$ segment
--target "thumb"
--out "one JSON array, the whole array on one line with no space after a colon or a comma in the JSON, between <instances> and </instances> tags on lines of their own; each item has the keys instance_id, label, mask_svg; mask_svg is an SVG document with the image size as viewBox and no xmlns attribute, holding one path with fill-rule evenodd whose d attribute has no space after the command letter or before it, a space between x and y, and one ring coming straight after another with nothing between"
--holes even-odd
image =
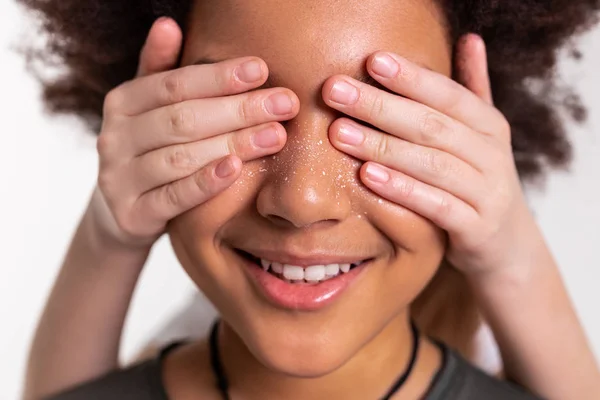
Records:
<instances>
[{"instance_id":1,"label":"thumb","mask_svg":"<svg viewBox=\"0 0 600 400\"><path fill-rule=\"evenodd\" d=\"M456 80L470 90L487 103L493 105L493 100L488 69L488 63L485 43L479 35L473 34L466 34L458 41L456 52Z\"/></svg>"},{"instance_id":2,"label":"thumb","mask_svg":"<svg viewBox=\"0 0 600 400\"><path fill-rule=\"evenodd\" d=\"M140 55L137 77L140 77L165 71L174 68L178 60L182 44L182 40L183 36L180 28L174 19L163 17L156 20L152 26Z\"/></svg>"}]
</instances>

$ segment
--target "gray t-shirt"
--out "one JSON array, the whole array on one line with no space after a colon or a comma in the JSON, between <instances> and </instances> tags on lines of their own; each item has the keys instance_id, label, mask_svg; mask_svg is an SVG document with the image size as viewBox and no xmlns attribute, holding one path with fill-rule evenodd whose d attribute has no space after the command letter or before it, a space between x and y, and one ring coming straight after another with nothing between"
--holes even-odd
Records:
<instances>
[{"instance_id":1,"label":"gray t-shirt","mask_svg":"<svg viewBox=\"0 0 600 400\"><path fill-rule=\"evenodd\" d=\"M493 378L482 371L474 367L457 354L445 346L440 345L443 353L443 363L433 380L427 393L422 400L540 400L539 398L527 393L522 389L510 383ZM152 360L141 363L130 368L113 372L97 380L87 383L47 400L169 400L162 382L162 361L166 354L179 345L174 344L162 351L160 356Z\"/></svg>"}]
</instances>

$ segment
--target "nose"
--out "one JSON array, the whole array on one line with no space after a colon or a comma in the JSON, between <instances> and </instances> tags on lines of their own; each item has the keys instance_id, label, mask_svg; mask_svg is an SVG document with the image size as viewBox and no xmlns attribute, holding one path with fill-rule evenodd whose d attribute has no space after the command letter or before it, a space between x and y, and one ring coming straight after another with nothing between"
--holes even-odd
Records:
<instances>
[{"instance_id":1,"label":"nose","mask_svg":"<svg viewBox=\"0 0 600 400\"><path fill-rule=\"evenodd\" d=\"M277 226L301 228L325 226L341 222L350 215L352 207L351 197L348 193L351 187L349 181L356 178L356 169L351 158L335 149L328 140L328 129L336 117L335 112L315 107L301 110L299 114L286 125L288 140L284 149L269 161L270 178L258 193L257 204L258 212Z\"/></svg>"}]
</instances>

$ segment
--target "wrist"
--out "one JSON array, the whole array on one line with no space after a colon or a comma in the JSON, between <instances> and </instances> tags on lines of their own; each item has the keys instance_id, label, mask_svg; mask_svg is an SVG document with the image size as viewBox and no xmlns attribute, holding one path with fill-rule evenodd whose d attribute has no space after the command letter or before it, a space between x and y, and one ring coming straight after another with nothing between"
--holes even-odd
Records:
<instances>
[{"instance_id":1,"label":"wrist","mask_svg":"<svg viewBox=\"0 0 600 400\"><path fill-rule=\"evenodd\" d=\"M493 287L498 286L512 288L530 284L535 277L551 269L557 268L542 232L528 209L515 218L518 223L513 224L513 231L505 235L504 245L496 250L497 255L493 257L493 261L487 268L473 269L467 275L467 279L473 284Z\"/></svg>"},{"instance_id":2,"label":"wrist","mask_svg":"<svg viewBox=\"0 0 600 400\"><path fill-rule=\"evenodd\" d=\"M98 219L97 214L89 207L82 220L81 229L92 257L96 260L128 260L128 264L138 265L141 270L152 248L152 244L135 245L127 243L119 239L109 232L107 230ZM124 262L119 262L116 264L121 264Z\"/></svg>"},{"instance_id":3,"label":"wrist","mask_svg":"<svg viewBox=\"0 0 600 400\"><path fill-rule=\"evenodd\" d=\"M488 271L484 271L480 273L466 275L467 281L473 292L480 300L483 298L494 298L499 296L503 298L507 298L514 297L516 294L525 292L531 285L533 280L533 267L529 266L525 266L522 268L503 268L498 270Z\"/></svg>"},{"instance_id":4,"label":"wrist","mask_svg":"<svg viewBox=\"0 0 600 400\"><path fill-rule=\"evenodd\" d=\"M537 236L529 236L527 242L521 242L521 249L515 249L515 255L507 264L497 268L467 275L469 285L478 297L493 298L500 298L504 300L525 298L538 291L547 283L548 278L560 276L560 273L551 253L541 235Z\"/></svg>"},{"instance_id":5,"label":"wrist","mask_svg":"<svg viewBox=\"0 0 600 400\"><path fill-rule=\"evenodd\" d=\"M128 238L118 227L105 200L103 195L97 187L91 197L84 219L88 227L87 232L95 245L104 250L123 253L148 253L158 237L141 239Z\"/></svg>"}]
</instances>

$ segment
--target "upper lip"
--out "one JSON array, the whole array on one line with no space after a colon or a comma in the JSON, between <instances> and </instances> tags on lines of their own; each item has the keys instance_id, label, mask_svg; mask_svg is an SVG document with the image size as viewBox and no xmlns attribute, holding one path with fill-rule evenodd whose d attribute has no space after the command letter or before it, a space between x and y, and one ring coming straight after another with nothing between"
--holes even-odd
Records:
<instances>
[{"instance_id":1,"label":"upper lip","mask_svg":"<svg viewBox=\"0 0 600 400\"><path fill-rule=\"evenodd\" d=\"M260 249L239 249L257 258L271 262L278 262L278 263L304 267L316 265L341 264L350 264L365 261L374 258L373 256L363 255L334 254L316 250L311 251L310 254L294 253L283 251Z\"/></svg>"}]
</instances>

